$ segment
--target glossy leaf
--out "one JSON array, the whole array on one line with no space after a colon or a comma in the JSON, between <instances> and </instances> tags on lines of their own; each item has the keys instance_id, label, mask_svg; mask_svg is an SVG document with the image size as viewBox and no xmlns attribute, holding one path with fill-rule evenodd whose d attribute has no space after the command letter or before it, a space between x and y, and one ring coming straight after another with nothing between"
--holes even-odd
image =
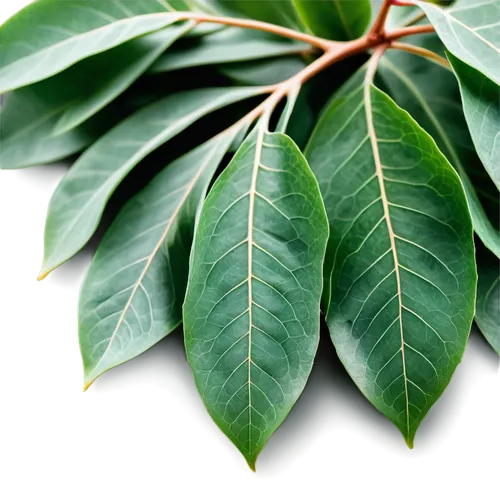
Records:
<instances>
[{"instance_id":1,"label":"glossy leaf","mask_svg":"<svg viewBox=\"0 0 500 500\"><path fill-rule=\"evenodd\" d=\"M371 19L371 0L292 0L304 23L314 34L328 39L337 40L349 40L357 38L362 35L368 26Z\"/></svg>"},{"instance_id":2,"label":"glossy leaf","mask_svg":"<svg viewBox=\"0 0 500 500\"><path fill-rule=\"evenodd\" d=\"M482 249L478 249L478 257L477 261L478 273L476 312L475 320L479 328L485 337L498 354L500 355L500 261L486 250Z\"/></svg>"},{"instance_id":3,"label":"glossy leaf","mask_svg":"<svg viewBox=\"0 0 500 500\"><path fill-rule=\"evenodd\" d=\"M477 152L495 185L500 189L500 87L486 77L481 73L462 62L450 54L449 58L460 85L462 99L464 111L472 138Z\"/></svg>"},{"instance_id":4,"label":"glossy leaf","mask_svg":"<svg viewBox=\"0 0 500 500\"><path fill-rule=\"evenodd\" d=\"M81 151L96 140L123 116L124 103L114 103L83 124L67 132L56 135L54 130L59 119L92 80L97 78L93 73L85 72L83 67L79 65L45 81L14 91L7 98L0 109L0 139L1 145L0 168L5 169L23 168L56 161Z\"/></svg>"},{"instance_id":5,"label":"glossy leaf","mask_svg":"<svg viewBox=\"0 0 500 500\"><path fill-rule=\"evenodd\" d=\"M466 201L460 180L431 137L404 111L365 77L365 82L347 96L334 100L320 121L306 150L306 156L319 182L330 224L330 237L325 265L325 312L332 339L342 362L364 395L400 429L411 448L419 423L444 390L463 355L474 311L476 277L472 228Z\"/></svg>"},{"instance_id":6,"label":"glossy leaf","mask_svg":"<svg viewBox=\"0 0 500 500\"><path fill-rule=\"evenodd\" d=\"M252 60L291 54L299 54L310 49L309 45L301 43L296 43L281 39L262 35L247 29L230 28L206 36L191 40L185 40L183 45L166 52L152 67L150 71L155 73L175 70L206 65Z\"/></svg>"},{"instance_id":7,"label":"glossy leaf","mask_svg":"<svg viewBox=\"0 0 500 500\"><path fill-rule=\"evenodd\" d=\"M205 8L214 13L219 13L232 16L238 16L267 22L284 26L290 28L300 30L304 30L304 26L297 13L292 0L267 0L263 1L247 0L195 0L195 4Z\"/></svg>"},{"instance_id":8,"label":"glossy leaf","mask_svg":"<svg viewBox=\"0 0 500 500\"><path fill-rule=\"evenodd\" d=\"M175 161L153 179L148 186L132 199L121 211L107 232L96 254L82 287L79 308L79 337L85 372L85 388L103 372L140 354L163 338L180 324L182 319L182 306L188 274L189 253L196 219L210 180L234 138L237 129L219 135Z\"/></svg>"},{"instance_id":9,"label":"glossy leaf","mask_svg":"<svg viewBox=\"0 0 500 500\"><path fill-rule=\"evenodd\" d=\"M434 139L441 150L460 175L467 197L475 231L488 248L500 257L500 235L489 219L475 186L470 177L482 171L482 165L475 152L459 101L459 90L452 72L428 60L415 55L396 51L387 53L381 61L378 71L391 95L399 105L409 112L412 116ZM434 35L418 38L419 44L436 52L440 51L441 45Z\"/></svg>"},{"instance_id":10,"label":"glossy leaf","mask_svg":"<svg viewBox=\"0 0 500 500\"><path fill-rule=\"evenodd\" d=\"M266 132L263 120L257 125L213 187L203 207L193 249L188 286L184 308L184 325L186 349L197 387L210 414L222 431L234 442L253 470L258 455L271 435L285 418L303 389L311 369L319 338L319 306L322 284L321 272L328 230L323 206L317 184L302 154L291 140L283 134Z\"/></svg>"},{"instance_id":11,"label":"glossy leaf","mask_svg":"<svg viewBox=\"0 0 500 500\"><path fill-rule=\"evenodd\" d=\"M131 41L89 59L85 61L94 78L79 93L77 97L59 119L54 132L56 134L69 130L79 125L92 116L131 86L171 44L190 30L194 26L188 23L180 26L170 27L155 33L150 34Z\"/></svg>"},{"instance_id":12,"label":"glossy leaf","mask_svg":"<svg viewBox=\"0 0 500 500\"><path fill-rule=\"evenodd\" d=\"M105 135L81 156L61 182L50 201L45 230L45 253L40 278L71 257L83 247L95 231L107 201L121 181L138 163L154 150L207 114L230 104L263 93L261 88L221 88L190 91L171 95L146 107L131 116Z\"/></svg>"},{"instance_id":13,"label":"glossy leaf","mask_svg":"<svg viewBox=\"0 0 500 500\"><path fill-rule=\"evenodd\" d=\"M500 86L500 39L499 35L500 21L500 0L463 0L451 8L445 9L426 2L417 2L424 11L448 50L458 58L481 72Z\"/></svg>"},{"instance_id":14,"label":"glossy leaf","mask_svg":"<svg viewBox=\"0 0 500 500\"><path fill-rule=\"evenodd\" d=\"M135 0L131 1L109 0L98 2L90 2L83 0L45 0L32 3L0 27L0 36L2 47L0 54L0 93L31 84L56 74L81 60L90 56L110 49L139 36L165 27L173 23L179 16L175 13L168 13L163 3L152 0Z\"/></svg>"}]
</instances>

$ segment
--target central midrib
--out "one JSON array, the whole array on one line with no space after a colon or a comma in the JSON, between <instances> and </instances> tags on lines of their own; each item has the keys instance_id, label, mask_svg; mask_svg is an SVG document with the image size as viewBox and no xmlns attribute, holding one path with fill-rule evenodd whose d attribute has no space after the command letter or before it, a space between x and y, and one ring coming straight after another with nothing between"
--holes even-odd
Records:
<instances>
[{"instance_id":1,"label":"central midrib","mask_svg":"<svg viewBox=\"0 0 500 500\"><path fill-rule=\"evenodd\" d=\"M399 322L401 341L401 349L405 394L406 416L406 436L408 443L410 436L409 413L409 407L408 386L406 370L405 345L403 330L402 315L403 307L402 300L401 283L399 269L399 263L396 246L394 233L390 216L389 206L384 181L376 133L373 121L373 116L371 98L372 80L377 66L373 66L373 71L367 71L364 83L364 96L366 115L367 127L372 147L376 172L378 178L385 219L388 231L394 263L397 286L397 292L399 308Z\"/></svg>"}]
</instances>

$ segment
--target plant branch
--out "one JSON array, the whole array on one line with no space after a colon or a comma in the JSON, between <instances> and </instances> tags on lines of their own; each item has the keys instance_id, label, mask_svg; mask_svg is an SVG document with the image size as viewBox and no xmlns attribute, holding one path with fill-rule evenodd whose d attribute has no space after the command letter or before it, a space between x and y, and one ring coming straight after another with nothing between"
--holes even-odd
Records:
<instances>
[{"instance_id":1,"label":"plant branch","mask_svg":"<svg viewBox=\"0 0 500 500\"><path fill-rule=\"evenodd\" d=\"M319 48L325 51L337 46L343 45L343 42L338 42L332 41L319 37L270 23L248 19L216 16L213 15L187 11L175 13L179 20L194 20L198 23L209 23L222 24L228 26L247 28L268 32L280 36L293 39L304 42Z\"/></svg>"},{"instance_id":2,"label":"plant branch","mask_svg":"<svg viewBox=\"0 0 500 500\"><path fill-rule=\"evenodd\" d=\"M448 61L443 57L442 57L430 50L410 44L399 42L392 42L389 47L395 49L401 50L410 53L424 57L450 70L450 65Z\"/></svg>"},{"instance_id":3,"label":"plant branch","mask_svg":"<svg viewBox=\"0 0 500 500\"><path fill-rule=\"evenodd\" d=\"M406 22L406 27L411 26L415 24L426 17L426 16L425 12L421 11L419 12L418 12Z\"/></svg>"},{"instance_id":4,"label":"plant branch","mask_svg":"<svg viewBox=\"0 0 500 500\"><path fill-rule=\"evenodd\" d=\"M429 24L425 25L421 25L405 27L394 30L386 34L386 40L389 41L395 40L403 37L427 33L433 33L435 30L433 26Z\"/></svg>"},{"instance_id":5,"label":"plant branch","mask_svg":"<svg viewBox=\"0 0 500 500\"><path fill-rule=\"evenodd\" d=\"M386 20L390 9L392 5L392 0L384 0L377 17L374 22L369 32L369 36L376 36L381 35L384 31Z\"/></svg>"}]
</instances>

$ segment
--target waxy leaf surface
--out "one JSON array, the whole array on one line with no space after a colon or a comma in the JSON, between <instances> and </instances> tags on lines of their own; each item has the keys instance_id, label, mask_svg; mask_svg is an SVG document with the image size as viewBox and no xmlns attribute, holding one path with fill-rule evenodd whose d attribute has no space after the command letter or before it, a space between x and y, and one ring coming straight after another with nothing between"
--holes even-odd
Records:
<instances>
[{"instance_id":1,"label":"waxy leaf surface","mask_svg":"<svg viewBox=\"0 0 500 500\"><path fill-rule=\"evenodd\" d=\"M486 77L478 71L462 62L450 54L449 58L460 85L464 112L476 150L490 176L498 189L500 189L500 87Z\"/></svg>"},{"instance_id":2,"label":"waxy leaf surface","mask_svg":"<svg viewBox=\"0 0 500 500\"><path fill-rule=\"evenodd\" d=\"M62 180L50 201L45 230L45 255L41 273L41 277L68 259L81 249L93 234L101 217L107 201L121 181L138 163L154 150L207 114L230 104L263 93L261 88L233 88L195 90L171 95L142 109L125 120L106 134L81 156Z\"/></svg>"},{"instance_id":3,"label":"waxy leaf surface","mask_svg":"<svg viewBox=\"0 0 500 500\"><path fill-rule=\"evenodd\" d=\"M378 72L389 92L398 105L405 109L433 138L441 151L460 175L467 197L475 231L488 248L500 257L500 235L488 217L476 187L483 183L487 191L497 192L494 185L487 177L480 184L477 180L484 170L473 146L460 102L460 93L455 77L451 71L426 59L415 55L397 51L389 51L380 62ZM415 39L418 44L437 53L441 51L442 45L433 34Z\"/></svg>"},{"instance_id":4,"label":"waxy leaf surface","mask_svg":"<svg viewBox=\"0 0 500 500\"><path fill-rule=\"evenodd\" d=\"M186 350L199 392L210 414L217 424L239 449L253 470L258 455L271 435L285 418L303 389L311 369L319 338L319 307L322 285L322 266L328 230L324 209L317 184L303 156L291 139L281 133L267 133L262 122L257 125L213 187L202 209L192 254L188 287L184 309L184 323Z\"/></svg>"},{"instance_id":5,"label":"waxy leaf surface","mask_svg":"<svg viewBox=\"0 0 500 500\"><path fill-rule=\"evenodd\" d=\"M156 73L213 64L237 62L268 58L290 54L299 54L310 49L310 45L292 42L278 38L262 35L253 30L234 28L230 28L202 37L184 40L181 45L173 48L164 54L151 68L151 72Z\"/></svg>"},{"instance_id":6,"label":"waxy leaf surface","mask_svg":"<svg viewBox=\"0 0 500 500\"><path fill-rule=\"evenodd\" d=\"M188 274L189 253L196 219L210 180L234 138L236 130L221 134L175 161L153 179L148 186L132 199L122 210L107 232L95 256L82 286L79 308L79 337L85 372L85 387L103 372L140 354L163 338L182 322L182 306Z\"/></svg>"},{"instance_id":7,"label":"waxy leaf surface","mask_svg":"<svg viewBox=\"0 0 500 500\"><path fill-rule=\"evenodd\" d=\"M460 179L427 133L404 111L365 77L365 82L347 96L333 101L320 121L306 150L306 156L319 182L330 224L330 236L325 265L325 312L332 339L341 360L360 390L379 410L396 424L411 448L418 425L445 388L464 351L474 311L476 277L472 227Z\"/></svg>"},{"instance_id":8,"label":"waxy leaf surface","mask_svg":"<svg viewBox=\"0 0 500 500\"><path fill-rule=\"evenodd\" d=\"M463 0L450 8L444 9L427 2L418 2L435 28L438 34L448 50L458 58L481 72L500 86L500 0Z\"/></svg>"},{"instance_id":9,"label":"waxy leaf surface","mask_svg":"<svg viewBox=\"0 0 500 500\"><path fill-rule=\"evenodd\" d=\"M0 27L0 36L2 49L0 53L0 93L31 84L58 73L86 57L108 50L141 35L166 27L177 19L177 14L166 12L166 6L155 0L134 0L130 1L110 0L98 2L91 2L84 0L45 0L32 3Z\"/></svg>"},{"instance_id":10,"label":"waxy leaf surface","mask_svg":"<svg viewBox=\"0 0 500 500\"><path fill-rule=\"evenodd\" d=\"M305 25L315 34L322 37L334 40L349 40L357 38L363 34L369 23L371 18L371 0L318 0L314 1L308 0L292 0Z\"/></svg>"},{"instance_id":11,"label":"waxy leaf surface","mask_svg":"<svg viewBox=\"0 0 500 500\"><path fill-rule=\"evenodd\" d=\"M92 116L122 93L134 83L169 46L192 28L193 24L187 24L168 28L136 39L84 61L86 65L81 65L80 72L86 66L93 76L92 80L85 86L59 119L54 133L57 134L74 128Z\"/></svg>"}]
</instances>

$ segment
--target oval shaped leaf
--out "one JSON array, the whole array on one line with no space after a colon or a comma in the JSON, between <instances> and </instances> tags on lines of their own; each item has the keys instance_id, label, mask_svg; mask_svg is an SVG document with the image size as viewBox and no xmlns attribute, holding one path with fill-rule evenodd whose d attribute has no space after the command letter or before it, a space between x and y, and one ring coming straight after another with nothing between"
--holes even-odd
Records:
<instances>
[{"instance_id":1,"label":"oval shaped leaf","mask_svg":"<svg viewBox=\"0 0 500 500\"><path fill-rule=\"evenodd\" d=\"M53 196L49 205L45 231L45 251L44 260L39 279L79 251L91 237L97 226L107 201L121 181L135 166L151 152L207 114L230 104L263 93L263 88L238 88L199 89L171 95L142 109L125 120L100 139L80 157L60 183Z\"/></svg>"},{"instance_id":2,"label":"oval shaped leaf","mask_svg":"<svg viewBox=\"0 0 500 500\"><path fill-rule=\"evenodd\" d=\"M299 54L308 50L310 46L306 44L290 42L282 39L260 35L251 30L234 28L230 28L196 39L185 40L183 45L172 49L163 55L152 67L150 71L154 73L176 70L205 65L245 61L273 57L290 54Z\"/></svg>"},{"instance_id":3,"label":"oval shaped leaf","mask_svg":"<svg viewBox=\"0 0 500 500\"><path fill-rule=\"evenodd\" d=\"M500 0L463 0L450 8L444 9L427 2L418 2L435 28L438 34L448 50L458 58L481 72L500 86L500 37L498 36L500 23Z\"/></svg>"},{"instance_id":4,"label":"oval shaped leaf","mask_svg":"<svg viewBox=\"0 0 500 500\"><path fill-rule=\"evenodd\" d=\"M452 72L428 60L415 55L397 51L389 51L380 62L378 72L391 95L398 104L410 113L415 120L432 136L441 150L460 175L467 197L475 231L487 247L500 257L500 235L490 220L479 196L475 184L471 180L483 171L481 163L474 150L462 109L457 103L460 98L458 86ZM443 47L434 35L416 38L418 44L439 53ZM486 179L483 183L488 191L496 192L494 185ZM428 85L429 80L434 85Z\"/></svg>"},{"instance_id":5,"label":"oval shaped leaf","mask_svg":"<svg viewBox=\"0 0 500 500\"><path fill-rule=\"evenodd\" d=\"M89 2L85 0L45 0L32 3L0 27L0 37L2 41L2 49L0 53L0 93L31 84L58 73L86 57L108 50L136 37L168 26L178 19L178 14L166 12L166 8L159 2L148 0L125 2L118 0L108 0L101 2Z\"/></svg>"},{"instance_id":6,"label":"oval shaped leaf","mask_svg":"<svg viewBox=\"0 0 500 500\"><path fill-rule=\"evenodd\" d=\"M476 150L486 169L496 186L500 190L500 87L476 70L449 54L449 58L460 85L463 106L465 115Z\"/></svg>"},{"instance_id":7,"label":"oval shaped leaf","mask_svg":"<svg viewBox=\"0 0 500 500\"><path fill-rule=\"evenodd\" d=\"M317 35L328 39L345 41L357 38L362 35L370 23L371 17L371 0L320 0L316 1L306 0L292 0L304 23L311 31Z\"/></svg>"},{"instance_id":8,"label":"oval shaped leaf","mask_svg":"<svg viewBox=\"0 0 500 500\"><path fill-rule=\"evenodd\" d=\"M149 185L125 205L107 232L95 256L82 286L79 304L79 338L84 367L86 388L103 372L140 354L163 338L180 324L182 319L182 306L188 274L189 254L196 218L210 181L238 130L229 130L197 148L175 161L152 180Z\"/></svg>"},{"instance_id":9,"label":"oval shaped leaf","mask_svg":"<svg viewBox=\"0 0 500 500\"><path fill-rule=\"evenodd\" d=\"M139 38L126 43L84 61L89 70L94 77L65 111L59 119L54 132L56 135L72 129L82 123L120 95L135 82L172 43L192 29L193 24L189 23L182 26L171 27Z\"/></svg>"},{"instance_id":10,"label":"oval shaped leaf","mask_svg":"<svg viewBox=\"0 0 500 500\"><path fill-rule=\"evenodd\" d=\"M198 390L212 418L243 454L253 470L258 455L271 435L285 418L303 389L311 369L319 338L319 304L322 286L321 271L328 230L323 206L317 184L302 154L290 139L282 134L266 132L264 122L260 122L243 144L228 167L215 183L203 207L193 249L184 313L186 350Z\"/></svg>"},{"instance_id":11,"label":"oval shaped leaf","mask_svg":"<svg viewBox=\"0 0 500 500\"><path fill-rule=\"evenodd\" d=\"M461 182L430 136L386 95L372 85L369 71L365 83L346 97L333 101L318 125L307 148L307 156L320 185L330 224L330 237L325 267L325 286L328 290L326 316L332 339L342 362L364 395L400 429L411 448L419 423L444 390L463 354L474 311L476 277L472 227Z\"/></svg>"}]
</instances>

